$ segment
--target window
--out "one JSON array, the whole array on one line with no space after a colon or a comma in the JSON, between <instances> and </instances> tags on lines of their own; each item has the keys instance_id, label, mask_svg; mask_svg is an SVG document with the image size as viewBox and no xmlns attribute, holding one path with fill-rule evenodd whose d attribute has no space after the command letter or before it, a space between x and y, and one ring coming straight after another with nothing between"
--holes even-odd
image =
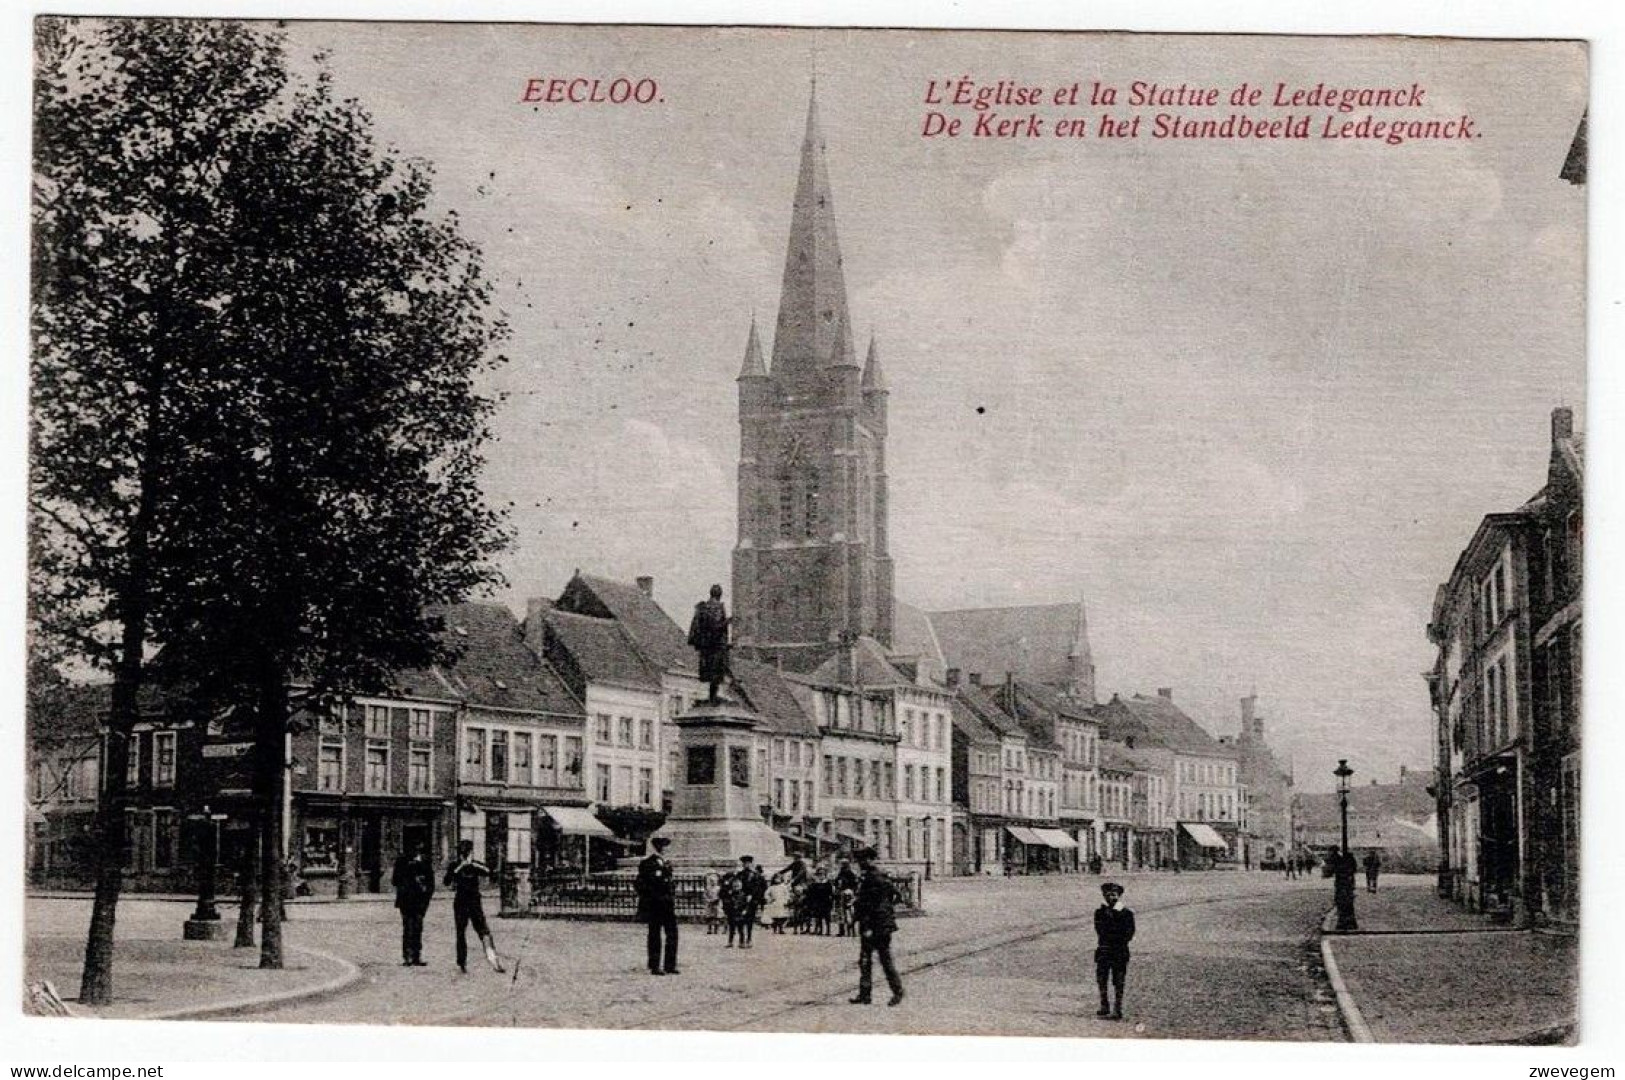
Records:
<instances>
[{"instance_id":1,"label":"window","mask_svg":"<svg viewBox=\"0 0 1625 1080\"><path fill-rule=\"evenodd\" d=\"M536 783L542 786L556 785L557 753L558 738L553 735L541 735L537 738Z\"/></svg>"},{"instance_id":2,"label":"window","mask_svg":"<svg viewBox=\"0 0 1625 1080\"><path fill-rule=\"evenodd\" d=\"M640 718L638 725L639 733L638 745L641 749L652 749L654 745L654 721L650 718Z\"/></svg>"},{"instance_id":3,"label":"window","mask_svg":"<svg viewBox=\"0 0 1625 1080\"><path fill-rule=\"evenodd\" d=\"M873 797L882 797L882 787L881 783L882 773L881 763L877 760L870 761L870 787Z\"/></svg>"},{"instance_id":4,"label":"window","mask_svg":"<svg viewBox=\"0 0 1625 1080\"><path fill-rule=\"evenodd\" d=\"M390 710L385 706L368 705L365 709L365 735L371 738L389 739L391 733Z\"/></svg>"},{"instance_id":5,"label":"window","mask_svg":"<svg viewBox=\"0 0 1625 1080\"><path fill-rule=\"evenodd\" d=\"M945 770L940 767L936 769L936 801L940 803L946 801L945 792Z\"/></svg>"},{"instance_id":6,"label":"window","mask_svg":"<svg viewBox=\"0 0 1625 1080\"><path fill-rule=\"evenodd\" d=\"M616 775L617 786L616 795L618 801L628 803L632 802L633 790L633 771L630 765L617 766Z\"/></svg>"},{"instance_id":7,"label":"window","mask_svg":"<svg viewBox=\"0 0 1625 1080\"><path fill-rule=\"evenodd\" d=\"M833 759L831 755L824 755L823 760L823 791L825 795L829 795L833 794L833 780L834 774Z\"/></svg>"},{"instance_id":8,"label":"window","mask_svg":"<svg viewBox=\"0 0 1625 1080\"><path fill-rule=\"evenodd\" d=\"M168 808L154 811L153 818L153 869L164 870L173 868L176 862L178 834L178 822L176 813Z\"/></svg>"},{"instance_id":9,"label":"window","mask_svg":"<svg viewBox=\"0 0 1625 1080\"><path fill-rule=\"evenodd\" d=\"M343 744L323 742L319 748L318 777L318 789L324 791L342 791L343 779Z\"/></svg>"},{"instance_id":10,"label":"window","mask_svg":"<svg viewBox=\"0 0 1625 1080\"><path fill-rule=\"evenodd\" d=\"M153 736L154 759L153 764L153 783L155 787L163 787L172 786L175 781L176 757L176 744L177 736L175 732L156 732Z\"/></svg>"},{"instance_id":11,"label":"window","mask_svg":"<svg viewBox=\"0 0 1625 1080\"><path fill-rule=\"evenodd\" d=\"M139 733L131 733L128 739L128 756L126 774L126 786L132 788L139 786L141 773L140 747L141 743Z\"/></svg>"},{"instance_id":12,"label":"window","mask_svg":"<svg viewBox=\"0 0 1625 1080\"><path fill-rule=\"evenodd\" d=\"M573 784L582 778L582 771L584 766L583 755L584 750L582 737L567 736L564 741L564 767L567 778Z\"/></svg>"},{"instance_id":13,"label":"window","mask_svg":"<svg viewBox=\"0 0 1625 1080\"><path fill-rule=\"evenodd\" d=\"M386 746L368 745L365 752L365 787L368 792L387 792L389 788L389 751Z\"/></svg>"},{"instance_id":14,"label":"window","mask_svg":"<svg viewBox=\"0 0 1625 1080\"><path fill-rule=\"evenodd\" d=\"M424 741L431 741L433 736L433 713L426 709L412 709L409 732L411 740Z\"/></svg>"},{"instance_id":15,"label":"window","mask_svg":"<svg viewBox=\"0 0 1625 1080\"><path fill-rule=\"evenodd\" d=\"M341 710L345 707L335 704L331 709L320 716L318 722L318 730L321 735L341 736L344 732L344 722Z\"/></svg>"},{"instance_id":16,"label":"window","mask_svg":"<svg viewBox=\"0 0 1625 1080\"><path fill-rule=\"evenodd\" d=\"M904 766L904 798L910 800L914 799L914 767L911 763Z\"/></svg>"},{"instance_id":17,"label":"window","mask_svg":"<svg viewBox=\"0 0 1625 1080\"><path fill-rule=\"evenodd\" d=\"M649 768L640 768L638 778L638 803L645 806L652 806L654 801L653 769Z\"/></svg>"},{"instance_id":18,"label":"window","mask_svg":"<svg viewBox=\"0 0 1625 1080\"><path fill-rule=\"evenodd\" d=\"M623 716L618 718L617 730L618 744L623 747L630 747L634 745L633 738L633 718Z\"/></svg>"},{"instance_id":19,"label":"window","mask_svg":"<svg viewBox=\"0 0 1625 1080\"><path fill-rule=\"evenodd\" d=\"M414 747L409 750L409 764L408 787L410 794L426 794L432 791L432 775L431 760L432 752L429 748Z\"/></svg>"},{"instance_id":20,"label":"window","mask_svg":"<svg viewBox=\"0 0 1625 1080\"><path fill-rule=\"evenodd\" d=\"M808 539L817 538L820 521L820 477L816 470L809 468L804 472L803 505L803 536Z\"/></svg>"},{"instance_id":21,"label":"window","mask_svg":"<svg viewBox=\"0 0 1625 1080\"><path fill-rule=\"evenodd\" d=\"M795 513L795 503L794 476L787 470L779 475L778 505L779 511L779 536L783 539L790 539L794 536Z\"/></svg>"},{"instance_id":22,"label":"window","mask_svg":"<svg viewBox=\"0 0 1625 1080\"><path fill-rule=\"evenodd\" d=\"M602 745L612 745L612 717L608 714L601 713L596 715L595 722L595 741Z\"/></svg>"},{"instance_id":23,"label":"window","mask_svg":"<svg viewBox=\"0 0 1625 1080\"><path fill-rule=\"evenodd\" d=\"M895 767L890 761L884 764L885 788L884 798L895 798L896 785L895 782Z\"/></svg>"},{"instance_id":24,"label":"window","mask_svg":"<svg viewBox=\"0 0 1625 1080\"><path fill-rule=\"evenodd\" d=\"M798 780L791 780L789 788L789 793L790 803L789 808L792 813L798 813L801 809L801 798L802 782Z\"/></svg>"},{"instance_id":25,"label":"window","mask_svg":"<svg viewBox=\"0 0 1625 1080\"><path fill-rule=\"evenodd\" d=\"M782 777L774 778L773 785L773 803L774 807L781 810L785 808L786 804L785 793L785 782Z\"/></svg>"},{"instance_id":26,"label":"window","mask_svg":"<svg viewBox=\"0 0 1625 1080\"><path fill-rule=\"evenodd\" d=\"M478 781L484 779L486 732L485 728L469 727L464 731L464 766L463 775L465 779Z\"/></svg>"},{"instance_id":27,"label":"window","mask_svg":"<svg viewBox=\"0 0 1625 1080\"><path fill-rule=\"evenodd\" d=\"M495 730L490 733L489 777L492 782L506 783L508 779L509 751L508 732L503 730Z\"/></svg>"},{"instance_id":28,"label":"window","mask_svg":"<svg viewBox=\"0 0 1625 1080\"><path fill-rule=\"evenodd\" d=\"M611 773L609 764L600 763L595 766L595 793L597 801L608 804L611 800Z\"/></svg>"},{"instance_id":29,"label":"window","mask_svg":"<svg viewBox=\"0 0 1625 1080\"><path fill-rule=\"evenodd\" d=\"M848 793L847 760L844 756L836 759L836 790L839 795L844 796Z\"/></svg>"},{"instance_id":30,"label":"window","mask_svg":"<svg viewBox=\"0 0 1625 1080\"><path fill-rule=\"evenodd\" d=\"M532 735L528 733L514 733L512 744L512 765L514 782L529 784L531 780L532 758Z\"/></svg>"},{"instance_id":31,"label":"window","mask_svg":"<svg viewBox=\"0 0 1625 1080\"><path fill-rule=\"evenodd\" d=\"M862 760L854 760L853 793L855 797L865 797L866 782L866 771Z\"/></svg>"}]
</instances>

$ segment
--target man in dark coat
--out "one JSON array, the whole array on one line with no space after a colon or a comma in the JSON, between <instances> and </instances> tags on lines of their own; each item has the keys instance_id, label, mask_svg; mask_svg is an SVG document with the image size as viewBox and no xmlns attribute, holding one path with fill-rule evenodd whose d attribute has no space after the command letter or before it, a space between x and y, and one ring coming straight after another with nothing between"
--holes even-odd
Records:
<instances>
[{"instance_id":1,"label":"man in dark coat","mask_svg":"<svg viewBox=\"0 0 1625 1080\"><path fill-rule=\"evenodd\" d=\"M434 869L422 844L416 844L398 857L393 868L392 883L396 891L395 906L399 909L402 922L402 966L426 966L421 956L424 920L435 888Z\"/></svg>"},{"instance_id":2,"label":"man in dark coat","mask_svg":"<svg viewBox=\"0 0 1625 1080\"><path fill-rule=\"evenodd\" d=\"M1364 859L1363 864L1368 892L1376 893L1381 864L1381 859L1376 849L1369 849Z\"/></svg>"},{"instance_id":3,"label":"man in dark coat","mask_svg":"<svg viewBox=\"0 0 1625 1080\"><path fill-rule=\"evenodd\" d=\"M467 952L466 931L471 925L480 939L487 960L493 971L500 973L505 970L500 961L484 914L481 892L481 879L491 875L489 868L473 857L474 842L466 839L459 842L457 857L444 875L443 884L454 888L453 910L456 932L456 959L460 971L467 972Z\"/></svg>"},{"instance_id":4,"label":"man in dark coat","mask_svg":"<svg viewBox=\"0 0 1625 1080\"><path fill-rule=\"evenodd\" d=\"M873 960L878 957L892 994L887 1005L896 1006L904 1000L904 989L891 954L891 939L897 928L895 913L895 887L876 865L877 853L870 847L857 853L861 874L858 884L855 909L855 918L861 939L859 965L859 993L849 1001L854 1004L871 1004Z\"/></svg>"},{"instance_id":5,"label":"man in dark coat","mask_svg":"<svg viewBox=\"0 0 1625 1080\"><path fill-rule=\"evenodd\" d=\"M687 641L699 654L699 679L709 685L709 702L716 703L719 699L719 688L731 673L729 663L730 637L730 619L722 599L722 586L712 585L708 600L696 604Z\"/></svg>"},{"instance_id":6,"label":"man in dark coat","mask_svg":"<svg viewBox=\"0 0 1625 1080\"><path fill-rule=\"evenodd\" d=\"M1129 945L1135 933L1135 920L1132 911L1122 904L1123 887L1115 882L1107 882L1101 886L1104 902L1096 911L1094 917L1097 945L1095 956L1097 984L1100 997L1100 1006L1096 1016L1117 1020L1122 1020L1122 1002L1130 954ZM1108 985L1113 990L1116 999L1108 999Z\"/></svg>"},{"instance_id":7,"label":"man in dark coat","mask_svg":"<svg viewBox=\"0 0 1625 1080\"><path fill-rule=\"evenodd\" d=\"M638 899L638 914L647 924L647 960L650 973L656 976L680 974L677 966L678 940L674 870L662 854L670 842L668 837L655 837L649 842L653 850L639 865L635 888Z\"/></svg>"}]
</instances>

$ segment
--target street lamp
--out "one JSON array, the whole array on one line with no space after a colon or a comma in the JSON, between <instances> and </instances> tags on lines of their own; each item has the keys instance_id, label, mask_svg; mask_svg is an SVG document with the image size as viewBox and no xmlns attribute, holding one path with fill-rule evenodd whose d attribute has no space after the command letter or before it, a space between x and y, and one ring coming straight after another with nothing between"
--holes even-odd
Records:
<instances>
[{"instance_id":1,"label":"street lamp","mask_svg":"<svg viewBox=\"0 0 1625 1080\"><path fill-rule=\"evenodd\" d=\"M1355 911L1355 862L1349 847L1348 800L1350 789L1350 779L1355 771L1348 766L1346 759L1339 759L1339 764L1332 774L1337 778L1341 823L1342 848L1334 860L1334 896L1336 912L1336 927L1338 931L1346 932L1358 929Z\"/></svg>"}]
</instances>

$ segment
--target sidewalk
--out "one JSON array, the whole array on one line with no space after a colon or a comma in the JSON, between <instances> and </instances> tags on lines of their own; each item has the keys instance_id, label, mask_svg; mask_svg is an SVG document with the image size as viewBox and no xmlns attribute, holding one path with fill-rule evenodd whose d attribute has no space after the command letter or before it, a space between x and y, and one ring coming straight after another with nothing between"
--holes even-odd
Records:
<instances>
[{"instance_id":1,"label":"sidewalk","mask_svg":"<svg viewBox=\"0 0 1625 1080\"><path fill-rule=\"evenodd\" d=\"M1360 1042L1362 1026L1375 1043L1455 1043L1574 1042L1578 979L1578 956L1576 939L1491 927L1482 919L1438 897L1426 879L1400 880L1374 894L1360 892L1356 898L1360 932L1324 936L1322 945L1340 976L1339 1004L1349 1028Z\"/></svg>"},{"instance_id":2,"label":"sidewalk","mask_svg":"<svg viewBox=\"0 0 1625 1080\"><path fill-rule=\"evenodd\" d=\"M31 919L24 971L25 984L48 979L76 1015L121 1019L179 1019L218 1016L338 992L360 977L356 966L343 958L315 949L294 946L285 950L283 970L259 970L259 949L232 949L230 942L181 941L181 924L170 905L129 905L120 907L114 968L115 1003L102 1007L81 1006L77 1000L82 975L85 940L82 932L65 932L50 919Z\"/></svg>"}]
</instances>

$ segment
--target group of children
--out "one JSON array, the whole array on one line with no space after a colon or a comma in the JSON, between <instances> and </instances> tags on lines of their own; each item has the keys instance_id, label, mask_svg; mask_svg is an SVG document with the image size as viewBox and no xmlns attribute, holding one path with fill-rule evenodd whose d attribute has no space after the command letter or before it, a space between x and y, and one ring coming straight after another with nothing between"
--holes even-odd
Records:
<instances>
[{"instance_id":1,"label":"group of children","mask_svg":"<svg viewBox=\"0 0 1625 1080\"><path fill-rule=\"evenodd\" d=\"M718 934L726 924L729 947L751 948L754 927L759 924L778 934L790 932L821 935L856 936L855 902L859 876L845 858L835 870L823 864L811 869L800 856L769 878L750 856L743 856L740 869L727 874L707 873L703 886L707 934Z\"/></svg>"}]
</instances>

